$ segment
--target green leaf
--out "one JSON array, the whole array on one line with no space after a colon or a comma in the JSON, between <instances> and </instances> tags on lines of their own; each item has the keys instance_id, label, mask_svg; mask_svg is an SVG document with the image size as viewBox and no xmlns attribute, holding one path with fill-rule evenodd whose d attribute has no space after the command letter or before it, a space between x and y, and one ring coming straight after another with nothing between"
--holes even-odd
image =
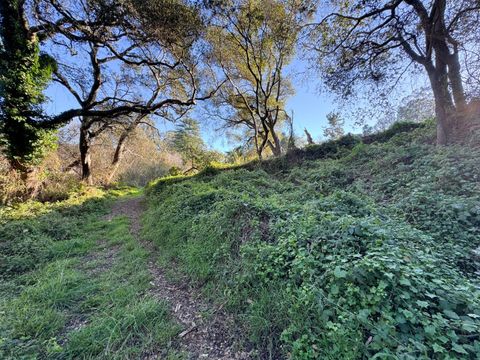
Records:
<instances>
[{"instance_id":1,"label":"green leaf","mask_svg":"<svg viewBox=\"0 0 480 360\"><path fill-rule=\"evenodd\" d=\"M417 300L416 302L418 306L422 307L423 308L427 308L429 305L429 303L425 301Z\"/></svg>"},{"instance_id":2,"label":"green leaf","mask_svg":"<svg viewBox=\"0 0 480 360\"><path fill-rule=\"evenodd\" d=\"M433 346L432 346L435 353L440 353L445 352L445 349L441 346L436 343L434 343Z\"/></svg>"},{"instance_id":3,"label":"green leaf","mask_svg":"<svg viewBox=\"0 0 480 360\"><path fill-rule=\"evenodd\" d=\"M456 352L462 354L464 354L468 355L468 353L461 345L455 344L452 346L452 350Z\"/></svg>"},{"instance_id":4,"label":"green leaf","mask_svg":"<svg viewBox=\"0 0 480 360\"><path fill-rule=\"evenodd\" d=\"M461 327L462 329L463 330L471 333L476 331L477 330L477 326L474 323L470 322L463 322Z\"/></svg>"},{"instance_id":5,"label":"green leaf","mask_svg":"<svg viewBox=\"0 0 480 360\"><path fill-rule=\"evenodd\" d=\"M345 278L347 274L348 273L344 270L343 270L338 266L337 266L334 271L334 276L337 278Z\"/></svg>"},{"instance_id":6,"label":"green leaf","mask_svg":"<svg viewBox=\"0 0 480 360\"><path fill-rule=\"evenodd\" d=\"M410 280L409 280L406 278L401 278L399 282L401 285L410 286L411 286L411 284Z\"/></svg>"},{"instance_id":7,"label":"green leaf","mask_svg":"<svg viewBox=\"0 0 480 360\"><path fill-rule=\"evenodd\" d=\"M331 294L333 295L337 295L339 292L339 288L335 283L331 288Z\"/></svg>"},{"instance_id":8,"label":"green leaf","mask_svg":"<svg viewBox=\"0 0 480 360\"><path fill-rule=\"evenodd\" d=\"M432 336L435 334L436 330L435 326L429 325L427 326L425 326L424 329L425 333Z\"/></svg>"},{"instance_id":9,"label":"green leaf","mask_svg":"<svg viewBox=\"0 0 480 360\"><path fill-rule=\"evenodd\" d=\"M450 310L443 310L443 313L447 316L452 319L458 320L459 318L459 317L454 311Z\"/></svg>"}]
</instances>

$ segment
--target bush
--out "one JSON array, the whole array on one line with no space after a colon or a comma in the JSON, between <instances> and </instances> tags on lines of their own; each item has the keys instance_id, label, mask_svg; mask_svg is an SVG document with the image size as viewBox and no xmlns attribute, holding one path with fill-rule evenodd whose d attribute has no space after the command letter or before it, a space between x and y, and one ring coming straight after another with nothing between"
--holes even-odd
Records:
<instances>
[{"instance_id":1,"label":"bush","mask_svg":"<svg viewBox=\"0 0 480 360\"><path fill-rule=\"evenodd\" d=\"M388 141L398 134L407 133L420 128L425 127L425 123L418 123L403 121L399 122L395 122L391 127L384 131L370 135L364 136L361 140L366 144L370 144L376 142L384 143Z\"/></svg>"}]
</instances>

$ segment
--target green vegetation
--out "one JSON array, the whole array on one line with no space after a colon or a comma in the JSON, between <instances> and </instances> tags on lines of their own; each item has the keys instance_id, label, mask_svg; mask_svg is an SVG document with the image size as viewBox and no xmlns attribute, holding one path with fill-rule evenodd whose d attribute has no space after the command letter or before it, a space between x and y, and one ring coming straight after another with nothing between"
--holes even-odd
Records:
<instances>
[{"instance_id":1,"label":"green vegetation","mask_svg":"<svg viewBox=\"0 0 480 360\"><path fill-rule=\"evenodd\" d=\"M174 265L203 288L206 295L227 306L237 317L245 335L245 343L258 349L260 358L329 359L389 358L408 359L474 359L480 352L480 291L476 273L480 268L474 251L480 246L480 176L478 165L480 150L458 146L438 147L429 144L435 137L432 123L422 127L403 125L365 141L349 137L303 150L284 158L230 169L208 169L196 176L170 178L153 183L147 191L149 206L144 219L144 236L162 248L161 262Z\"/></svg>"},{"instance_id":2,"label":"green vegetation","mask_svg":"<svg viewBox=\"0 0 480 360\"><path fill-rule=\"evenodd\" d=\"M33 0L0 0L0 359L301 359L480 359L480 1L364 0L235 0L213 1L169 0ZM312 119L320 102L326 106L326 119ZM311 101L314 90L327 90L318 101ZM145 191L127 187L147 185Z\"/></svg>"},{"instance_id":3,"label":"green vegetation","mask_svg":"<svg viewBox=\"0 0 480 360\"><path fill-rule=\"evenodd\" d=\"M105 217L113 200L120 196L132 196L138 192L126 189L109 191L89 190L61 203L44 204L31 202L2 213L0 252L0 358L7 359L138 358L147 351L157 351L167 356L170 341L180 329L171 319L167 305L148 294L151 278L146 265L149 255L129 233L127 218L116 217L109 220Z\"/></svg>"},{"instance_id":4,"label":"green vegetation","mask_svg":"<svg viewBox=\"0 0 480 360\"><path fill-rule=\"evenodd\" d=\"M35 35L30 35L25 27L25 21L22 1L11 0L3 2L0 6L1 17L0 22L0 146L5 147L4 153L16 169L24 172L32 166L38 164L50 149L55 147L56 139L52 131L41 128L36 122L40 119L46 119L40 106L46 100L43 92L51 78L52 73L56 65L55 60L46 54L41 54L38 39Z\"/></svg>"}]
</instances>

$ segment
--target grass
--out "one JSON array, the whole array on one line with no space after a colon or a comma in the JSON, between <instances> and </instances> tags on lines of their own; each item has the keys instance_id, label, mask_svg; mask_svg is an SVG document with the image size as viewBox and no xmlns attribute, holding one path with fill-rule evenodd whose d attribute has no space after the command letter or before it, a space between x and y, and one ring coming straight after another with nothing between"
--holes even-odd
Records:
<instances>
[{"instance_id":1,"label":"grass","mask_svg":"<svg viewBox=\"0 0 480 360\"><path fill-rule=\"evenodd\" d=\"M43 204L33 203L4 211L2 215L3 222L0 226L2 254L0 288L0 359L57 359L90 358L100 359L125 358L140 358L142 354L155 353L172 359L182 357L173 350L173 340L180 329L170 315L167 304L153 298L149 293L151 277L147 268L148 254L130 234L128 219L120 217L108 221L104 218L114 200L120 196L136 196L136 190L124 189L105 193L98 190L89 190L85 193L56 204Z\"/></svg>"},{"instance_id":2,"label":"grass","mask_svg":"<svg viewBox=\"0 0 480 360\"><path fill-rule=\"evenodd\" d=\"M144 237L159 245L162 264L171 264L201 287L206 295L226 306L235 316L246 347L254 346L260 359L361 359L365 358L426 359L474 359L480 352L480 293L477 272L480 266L472 252L480 246L480 173L478 169L479 149L458 146L438 148L430 143L435 130L429 124L419 127L402 126L363 141L350 137L298 152L284 158L228 169L212 169L193 177L166 179L152 183L147 192L149 204L144 220Z\"/></svg>"}]
</instances>

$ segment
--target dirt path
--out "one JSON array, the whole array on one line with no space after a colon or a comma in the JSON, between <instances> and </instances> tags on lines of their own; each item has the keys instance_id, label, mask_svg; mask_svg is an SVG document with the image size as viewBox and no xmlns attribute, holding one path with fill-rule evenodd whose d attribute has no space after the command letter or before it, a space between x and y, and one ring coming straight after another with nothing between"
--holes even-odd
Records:
<instances>
[{"instance_id":1,"label":"dirt path","mask_svg":"<svg viewBox=\"0 0 480 360\"><path fill-rule=\"evenodd\" d=\"M235 327L231 318L224 313L221 308L216 308L201 299L198 289L191 288L186 280L183 286L171 282L167 280L163 270L156 264L155 255L158 251L153 244L143 241L140 237L141 224L140 217L143 210L143 197L138 197L116 202L109 217L126 216L130 219L130 230L133 236L152 254L149 263L149 270L153 277L151 293L156 298L168 301L172 308L172 312L177 321L183 325L184 329L178 336L178 343L181 351L189 353L189 359L210 359L214 360L239 359L250 359L249 354L235 350L235 342L229 330ZM148 354L146 359L155 359L160 358L155 354Z\"/></svg>"}]
</instances>

